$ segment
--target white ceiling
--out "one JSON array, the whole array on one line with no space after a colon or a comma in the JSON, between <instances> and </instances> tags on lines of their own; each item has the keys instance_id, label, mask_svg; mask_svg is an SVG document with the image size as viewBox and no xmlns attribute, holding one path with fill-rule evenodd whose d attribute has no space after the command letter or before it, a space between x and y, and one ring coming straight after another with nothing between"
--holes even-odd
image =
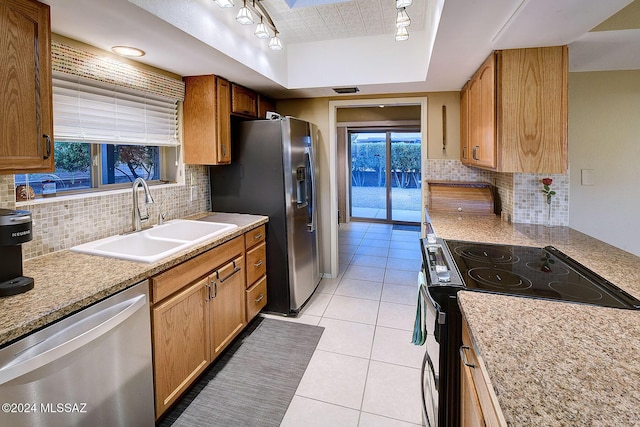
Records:
<instances>
[{"instance_id":1,"label":"white ceiling","mask_svg":"<svg viewBox=\"0 0 640 427\"><path fill-rule=\"evenodd\" d=\"M412 21L409 28L410 38L405 42L394 42L395 0L354 0L326 5L327 0L297 0L297 4L315 4L315 6L289 8L285 0L260 0L277 26L285 48L278 52L268 50L265 42L252 36L253 26L240 26L234 20L240 1L233 10L220 9L210 0L42 0L52 7L52 32L107 50L117 44L133 45L148 52L140 61L180 75L217 74L277 98L335 96L330 87L358 86L361 94L376 94L458 90L493 49L569 44L570 71L624 69L640 69L640 29L588 32L594 27L629 4L631 0L447 0L415 0L407 9Z\"/></svg>"}]
</instances>

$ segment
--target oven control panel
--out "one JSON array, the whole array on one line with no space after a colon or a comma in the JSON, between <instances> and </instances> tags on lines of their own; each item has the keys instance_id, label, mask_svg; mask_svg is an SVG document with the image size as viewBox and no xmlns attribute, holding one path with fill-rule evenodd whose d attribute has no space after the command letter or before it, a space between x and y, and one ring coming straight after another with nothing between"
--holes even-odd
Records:
<instances>
[{"instance_id":1,"label":"oven control panel","mask_svg":"<svg viewBox=\"0 0 640 427\"><path fill-rule=\"evenodd\" d=\"M423 263L425 272L430 285L464 286L462 281L444 243L441 239L422 239L422 243Z\"/></svg>"}]
</instances>

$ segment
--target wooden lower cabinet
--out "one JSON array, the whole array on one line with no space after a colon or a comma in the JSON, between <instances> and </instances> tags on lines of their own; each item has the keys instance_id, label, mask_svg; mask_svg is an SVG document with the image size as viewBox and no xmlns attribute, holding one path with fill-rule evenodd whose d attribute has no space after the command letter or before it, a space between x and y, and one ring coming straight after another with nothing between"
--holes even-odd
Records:
<instances>
[{"instance_id":1,"label":"wooden lower cabinet","mask_svg":"<svg viewBox=\"0 0 640 427\"><path fill-rule=\"evenodd\" d=\"M156 419L160 418L165 411L178 400L187 389L238 335L266 304L266 276L263 269L257 269L256 273L261 275L255 283L247 284L246 261L249 257L249 252L245 253L245 241L250 241L254 249L252 263L264 262L264 237L265 227L261 226L182 263L151 278L152 324Z\"/></svg>"},{"instance_id":2,"label":"wooden lower cabinet","mask_svg":"<svg viewBox=\"0 0 640 427\"><path fill-rule=\"evenodd\" d=\"M152 307L155 393L155 405L157 417L176 401L183 391L203 372L210 362L209 347L209 312L207 300L209 291L208 284L208 278L204 278L158 304Z\"/></svg>"},{"instance_id":3,"label":"wooden lower cabinet","mask_svg":"<svg viewBox=\"0 0 640 427\"><path fill-rule=\"evenodd\" d=\"M182 394L246 325L245 303L244 242L243 235L199 255L151 278L152 308L152 324L156 418L160 417Z\"/></svg>"},{"instance_id":4,"label":"wooden lower cabinet","mask_svg":"<svg viewBox=\"0 0 640 427\"><path fill-rule=\"evenodd\" d=\"M495 392L481 358L476 352L470 336L466 321L462 321L462 346L460 350L460 364L461 368L460 379L460 426L465 427L478 427L483 426L502 427L507 425L499 406Z\"/></svg>"}]
</instances>

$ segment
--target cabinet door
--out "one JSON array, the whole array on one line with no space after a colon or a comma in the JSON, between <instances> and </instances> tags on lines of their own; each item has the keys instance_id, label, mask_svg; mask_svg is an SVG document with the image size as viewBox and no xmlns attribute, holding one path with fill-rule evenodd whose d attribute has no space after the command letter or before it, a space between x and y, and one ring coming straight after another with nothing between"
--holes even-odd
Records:
<instances>
[{"instance_id":1,"label":"cabinet door","mask_svg":"<svg viewBox=\"0 0 640 427\"><path fill-rule=\"evenodd\" d=\"M217 130L217 138L218 164L229 164L231 161L231 151L230 144L231 140L230 103L230 84L227 80L217 77L216 80L216 102L217 120L219 124Z\"/></svg>"},{"instance_id":2,"label":"cabinet door","mask_svg":"<svg viewBox=\"0 0 640 427\"><path fill-rule=\"evenodd\" d=\"M189 76L184 78L186 87L185 98L183 108L184 160L186 164L214 165L227 164L231 162L230 137L230 84L227 80L211 75Z\"/></svg>"},{"instance_id":3,"label":"cabinet door","mask_svg":"<svg viewBox=\"0 0 640 427\"><path fill-rule=\"evenodd\" d=\"M212 286L210 302L211 346L211 359L215 359L220 353L237 335L245 325L245 284L244 257L240 256L214 271L210 278Z\"/></svg>"},{"instance_id":4,"label":"cabinet door","mask_svg":"<svg viewBox=\"0 0 640 427\"><path fill-rule=\"evenodd\" d=\"M500 132L499 144L501 156L500 169L509 172L548 173L553 174L565 173L568 166L567 127L567 99L568 95L567 82L567 46L555 46L551 47L503 50L498 52L498 114L497 121Z\"/></svg>"},{"instance_id":5,"label":"cabinet door","mask_svg":"<svg viewBox=\"0 0 640 427\"><path fill-rule=\"evenodd\" d=\"M479 139L475 147L475 164L482 167L491 168L496 168L496 152L495 101L496 97L495 80L495 55L491 55L479 70L477 77L478 81L477 86L477 90L479 94L480 109L479 114Z\"/></svg>"},{"instance_id":6,"label":"cabinet door","mask_svg":"<svg viewBox=\"0 0 640 427\"><path fill-rule=\"evenodd\" d=\"M468 83L468 121L469 127L467 136L468 140L468 164L475 165L479 159L478 152L480 148L481 138L481 95L479 79L478 80L475 75Z\"/></svg>"},{"instance_id":7,"label":"cabinet door","mask_svg":"<svg viewBox=\"0 0 640 427\"><path fill-rule=\"evenodd\" d=\"M470 164L469 147L469 82L461 89L460 104L460 140L461 144L460 149L460 156L463 164Z\"/></svg>"},{"instance_id":8,"label":"cabinet door","mask_svg":"<svg viewBox=\"0 0 640 427\"><path fill-rule=\"evenodd\" d=\"M156 412L156 418L160 416L204 370L210 361L209 355L210 347L209 316L207 300L208 296L208 278L204 278L152 308L152 323Z\"/></svg>"},{"instance_id":9,"label":"cabinet door","mask_svg":"<svg viewBox=\"0 0 640 427\"><path fill-rule=\"evenodd\" d=\"M471 368L461 362L461 367L460 382L461 386L460 391L461 398L460 415L460 426L486 426L482 411L471 372Z\"/></svg>"},{"instance_id":10,"label":"cabinet door","mask_svg":"<svg viewBox=\"0 0 640 427\"><path fill-rule=\"evenodd\" d=\"M248 117L255 118L258 116L257 109L257 94L249 89L235 84L232 84L232 106L231 113Z\"/></svg>"},{"instance_id":11,"label":"cabinet door","mask_svg":"<svg viewBox=\"0 0 640 427\"><path fill-rule=\"evenodd\" d=\"M35 1L21 0L6 0L0 3L0 26L2 35L0 39L0 86L3 90L2 100L0 109L0 174L27 172L50 172L54 170L50 45L50 6Z\"/></svg>"},{"instance_id":12,"label":"cabinet door","mask_svg":"<svg viewBox=\"0 0 640 427\"><path fill-rule=\"evenodd\" d=\"M262 95L258 95L258 118L265 119L266 117L266 113L270 111L273 112L276 112L275 103L273 100Z\"/></svg>"}]
</instances>

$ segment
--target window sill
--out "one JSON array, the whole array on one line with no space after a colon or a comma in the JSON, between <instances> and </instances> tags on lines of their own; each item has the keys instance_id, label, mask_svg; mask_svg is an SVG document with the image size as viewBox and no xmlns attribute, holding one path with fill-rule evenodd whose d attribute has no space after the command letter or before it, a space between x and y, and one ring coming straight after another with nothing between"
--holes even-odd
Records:
<instances>
[{"instance_id":1,"label":"window sill","mask_svg":"<svg viewBox=\"0 0 640 427\"><path fill-rule=\"evenodd\" d=\"M132 188L121 188L119 189L71 194L62 194L50 197L44 197L23 201L17 201L15 205L16 208L25 207L36 205L42 205L66 201L82 200L91 198L106 197L118 194L132 193ZM149 185L150 190L158 189L182 187L186 184L178 183L166 183L168 184Z\"/></svg>"}]
</instances>

